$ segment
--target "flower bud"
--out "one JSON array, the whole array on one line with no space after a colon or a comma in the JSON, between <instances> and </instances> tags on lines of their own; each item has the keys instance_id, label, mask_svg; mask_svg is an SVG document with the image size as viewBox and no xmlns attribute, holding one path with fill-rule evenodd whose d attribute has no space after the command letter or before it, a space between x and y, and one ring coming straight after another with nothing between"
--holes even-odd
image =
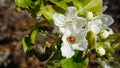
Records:
<instances>
[{"instance_id":1,"label":"flower bud","mask_svg":"<svg viewBox=\"0 0 120 68\"><path fill-rule=\"evenodd\" d=\"M106 53L104 48L103 47L99 47L97 50L97 53L101 56L105 55L105 53Z\"/></svg>"},{"instance_id":2,"label":"flower bud","mask_svg":"<svg viewBox=\"0 0 120 68\"><path fill-rule=\"evenodd\" d=\"M106 30L101 30L101 33L100 31L99 35L102 39L106 39L109 35L110 33Z\"/></svg>"},{"instance_id":3,"label":"flower bud","mask_svg":"<svg viewBox=\"0 0 120 68\"><path fill-rule=\"evenodd\" d=\"M87 12L86 14L86 18L89 20L91 20L93 17L93 13L91 12Z\"/></svg>"}]
</instances>

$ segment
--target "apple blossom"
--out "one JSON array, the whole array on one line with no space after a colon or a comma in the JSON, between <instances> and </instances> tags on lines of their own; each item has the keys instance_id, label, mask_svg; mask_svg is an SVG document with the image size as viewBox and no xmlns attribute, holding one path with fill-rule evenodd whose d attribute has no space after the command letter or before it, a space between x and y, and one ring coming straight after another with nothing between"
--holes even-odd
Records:
<instances>
[{"instance_id":1,"label":"apple blossom","mask_svg":"<svg viewBox=\"0 0 120 68\"><path fill-rule=\"evenodd\" d=\"M70 23L74 25L73 27L79 28L83 27L86 23L86 19L82 17L78 17L77 15L77 11L75 7L68 7L68 8L65 15L61 14L55 14L54 13L53 18L55 25L59 27L60 32L64 33L65 32L65 28L69 23L70 25Z\"/></svg>"},{"instance_id":2,"label":"apple blossom","mask_svg":"<svg viewBox=\"0 0 120 68\"><path fill-rule=\"evenodd\" d=\"M81 28L77 29L70 26L67 26L66 29L65 33L63 34L62 41L63 41L61 49L62 53L62 57L63 56L67 58L71 58L75 53L74 52L74 50L84 51L87 47L87 43L88 45L86 38L85 39L87 32L86 30Z\"/></svg>"}]
</instances>

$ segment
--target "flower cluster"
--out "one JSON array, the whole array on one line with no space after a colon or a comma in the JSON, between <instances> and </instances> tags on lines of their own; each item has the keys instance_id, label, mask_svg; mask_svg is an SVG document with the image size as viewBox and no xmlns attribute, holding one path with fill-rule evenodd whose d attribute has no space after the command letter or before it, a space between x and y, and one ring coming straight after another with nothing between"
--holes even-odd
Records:
<instances>
[{"instance_id":1,"label":"flower cluster","mask_svg":"<svg viewBox=\"0 0 120 68\"><path fill-rule=\"evenodd\" d=\"M62 55L63 57L70 58L76 53L74 52L75 50L84 51L86 50L88 46L88 42L86 38L88 32L90 31L94 32L93 33L96 41L97 39L97 37L103 38L104 39L108 37L110 33L111 35L112 33L112 28L111 30L108 26L112 24L113 22L113 21L112 17L111 17L107 15L101 14L97 16L94 17L94 14L92 12L88 12L83 16L78 16L77 13L77 9L74 7L68 7L68 9L65 15L61 14L54 14L53 17L54 22L56 26L58 26L59 29L62 34L63 34L62 39L61 49ZM98 48L97 47L98 51L100 51L102 49L104 49L100 47L100 49ZM102 52L100 52L98 52L100 53ZM103 53L102 55L104 55Z\"/></svg>"}]
</instances>

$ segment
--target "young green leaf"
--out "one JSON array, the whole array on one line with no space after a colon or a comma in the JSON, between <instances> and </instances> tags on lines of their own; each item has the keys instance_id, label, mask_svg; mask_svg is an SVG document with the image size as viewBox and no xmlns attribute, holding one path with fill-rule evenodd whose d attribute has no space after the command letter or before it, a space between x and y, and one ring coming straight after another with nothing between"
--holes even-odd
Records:
<instances>
[{"instance_id":1,"label":"young green leaf","mask_svg":"<svg viewBox=\"0 0 120 68\"><path fill-rule=\"evenodd\" d=\"M65 59L61 62L64 62L62 64L62 68L87 68L88 62L88 58L87 58L82 61L75 62L77 61L75 61L71 58L67 59Z\"/></svg>"},{"instance_id":2,"label":"young green leaf","mask_svg":"<svg viewBox=\"0 0 120 68\"><path fill-rule=\"evenodd\" d=\"M31 6L32 0L15 0L16 5L23 8L29 8L30 4Z\"/></svg>"},{"instance_id":3,"label":"young green leaf","mask_svg":"<svg viewBox=\"0 0 120 68\"><path fill-rule=\"evenodd\" d=\"M115 40L120 40L120 33L116 34L109 35L109 37L105 39L105 41L110 42L114 41Z\"/></svg>"},{"instance_id":4,"label":"young green leaf","mask_svg":"<svg viewBox=\"0 0 120 68\"><path fill-rule=\"evenodd\" d=\"M50 0L50 2L51 2L64 9L65 10L66 10L68 6L67 3L68 2L72 1L70 0Z\"/></svg>"},{"instance_id":5,"label":"young green leaf","mask_svg":"<svg viewBox=\"0 0 120 68\"><path fill-rule=\"evenodd\" d=\"M83 52L81 51L76 50L75 52L76 52L74 56L71 58L67 58L67 59L60 57L62 58L57 58L61 56L57 55L59 56L54 55L54 57L48 62L47 67L48 68L87 68L88 63L88 59L87 56L86 56L82 58ZM56 52L56 54L57 54L57 53ZM59 52L59 54L60 54L60 53Z\"/></svg>"},{"instance_id":6,"label":"young green leaf","mask_svg":"<svg viewBox=\"0 0 120 68\"><path fill-rule=\"evenodd\" d=\"M54 13L57 13L53 8L51 5L47 5L49 6L46 6L42 8L42 12L46 19L51 22L52 21L52 17Z\"/></svg>"},{"instance_id":7,"label":"young green leaf","mask_svg":"<svg viewBox=\"0 0 120 68\"><path fill-rule=\"evenodd\" d=\"M30 50L33 49L33 45L31 43L29 36L25 36L27 37L24 37L22 41L23 47L23 49L25 53Z\"/></svg>"},{"instance_id":8,"label":"young green leaf","mask_svg":"<svg viewBox=\"0 0 120 68\"><path fill-rule=\"evenodd\" d=\"M28 48L27 47L26 38L28 37L26 37L22 39L23 48L24 52L26 52Z\"/></svg>"},{"instance_id":9,"label":"young green leaf","mask_svg":"<svg viewBox=\"0 0 120 68\"><path fill-rule=\"evenodd\" d=\"M35 29L29 34L30 36L31 45L32 44L34 44L35 38L37 34L39 31L39 29Z\"/></svg>"},{"instance_id":10,"label":"young green leaf","mask_svg":"<svg viewBox=\"0 0 120 68\"><path fill-rule=\"evenodd\" d=\"M101 13L102 13L102 0L96 0L98 1L94 0L73 0L74 7L75 6L78 10L78 15L85 15L83 14L89 11L93 12L95 16L96 15L97 15Z\"/></svg>"}]
</instances>

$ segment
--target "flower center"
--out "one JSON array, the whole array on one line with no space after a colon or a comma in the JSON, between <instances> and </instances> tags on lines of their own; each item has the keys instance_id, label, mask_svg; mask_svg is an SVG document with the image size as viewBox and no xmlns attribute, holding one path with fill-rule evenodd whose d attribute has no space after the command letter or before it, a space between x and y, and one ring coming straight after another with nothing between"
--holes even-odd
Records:
<instances>
[{"instance_id":1,"label":"flower center","mask_svg":"<svg viewBox=\"0 0 120 68\"><path fill-rule=\"evenodd\" d=\"M67 37L67 41L71 44L73 44L75 41L76 40L74 36L71 35Z\"/></svg>"}]
</instances>

